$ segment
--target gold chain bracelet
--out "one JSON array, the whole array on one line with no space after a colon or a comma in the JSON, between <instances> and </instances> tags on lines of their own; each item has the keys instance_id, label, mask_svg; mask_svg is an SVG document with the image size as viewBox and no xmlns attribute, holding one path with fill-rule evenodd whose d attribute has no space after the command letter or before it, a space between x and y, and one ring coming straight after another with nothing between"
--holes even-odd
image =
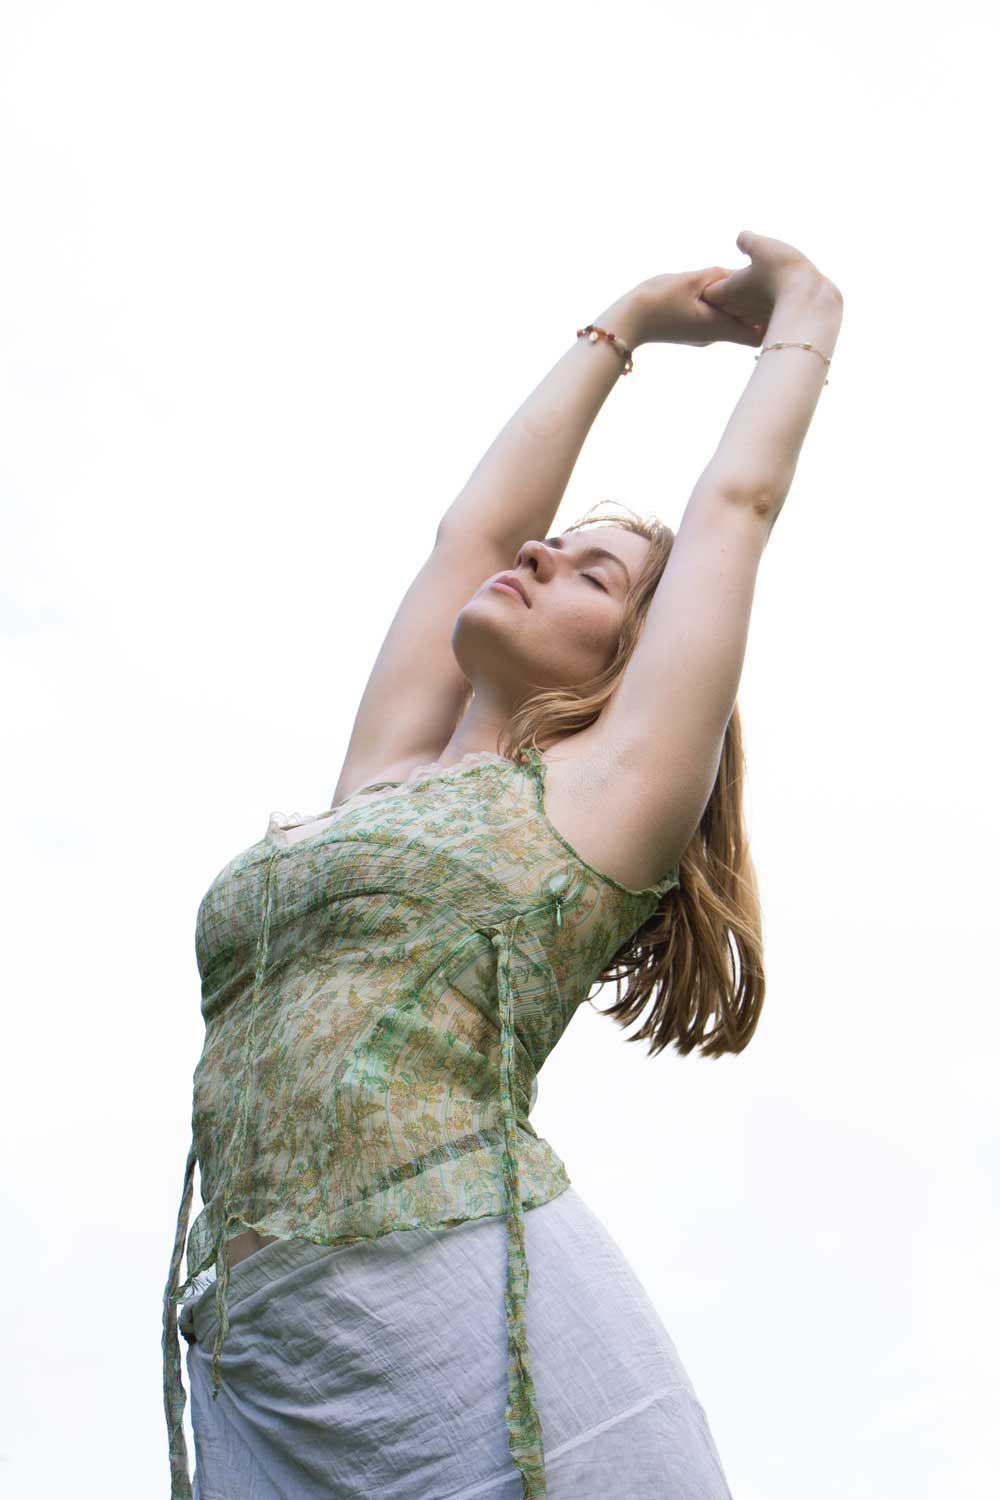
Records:
<instances>
[{"instance_id":1,"label":"gold chain bracelet","mask_svg":"<svg viewBox=\"0 0 1000 1500\"><path fill-rule=\"evenodd\" d=\"M828 368L831 363L831 358L825 355L809 342L778 341L763 348L758 355L754 356L755 362L759 359L761 354L769 350L790 347L798 347L817 354L825 363ZM824 386L829 385L829 379L824 379Z\"/></svg>"}]
</instances>

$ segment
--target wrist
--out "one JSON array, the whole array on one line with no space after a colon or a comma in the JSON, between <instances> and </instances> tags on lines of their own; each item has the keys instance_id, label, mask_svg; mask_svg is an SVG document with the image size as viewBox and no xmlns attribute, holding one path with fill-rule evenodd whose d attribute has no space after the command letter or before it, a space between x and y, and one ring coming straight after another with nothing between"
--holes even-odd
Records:
<instances>
[{"instance_id":1,"label":"wrist","mask_svg":"<svg viewBox=\"0 0 1000 1500\"><path fill-rule=\"evenodd\" d=\"M779 282L775 298L775 311L781 304L792 305L813 306L832 309L843 306L843 298L837 286L810 264L788 270Z\"/></svg>"},{"instance_id":2,"label":"wrist","mask_svg":"<svg viewBox=\"0 0 1000 1500\"><path fill-rule=\"evenodd\" d=\"M779 288L763 342L765 347L779 341L790 342L809 341L827 357L833 356L843 316L843 299L837 287L817 272L810 276L798 276L785 280Z\"/></svg>"},{"instance_id":3,"label":"wrist","mask_svg":"<svg viewBox=\"0 0 1000 1500\"><path fill-rule=\"evenodd\" d=\"M641 300L634 289L614 302L597 317L592 320L594 324L616 335L632 351L644 341Z\"/></svg>"}]
</instances>

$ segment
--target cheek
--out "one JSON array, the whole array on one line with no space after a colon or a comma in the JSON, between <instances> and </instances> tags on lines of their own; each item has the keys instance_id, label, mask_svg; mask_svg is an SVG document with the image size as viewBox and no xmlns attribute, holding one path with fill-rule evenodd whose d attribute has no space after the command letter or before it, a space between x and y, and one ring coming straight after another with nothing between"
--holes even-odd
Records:
<instances>
[{"instance_id":1,"label":"cheek","mask_svg":"<svg viewBox=\"0 0 1000 1500\"><path fill-rule=\"evenodd\" d=\"M618 622L609 610L597 607L585 608L576 605L568 614L559 633L561 638L570 648L574 654L591 658L605 658L617 638Z\"/></svg>"}]
</instances>

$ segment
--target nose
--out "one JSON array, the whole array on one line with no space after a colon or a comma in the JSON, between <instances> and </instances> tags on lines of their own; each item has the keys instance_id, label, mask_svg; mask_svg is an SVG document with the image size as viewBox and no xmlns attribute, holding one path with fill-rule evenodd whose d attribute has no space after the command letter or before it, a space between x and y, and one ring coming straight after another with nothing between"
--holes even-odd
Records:
<instances>
[{"instance_id":1,"label":"nose","mask_svg":"<svg viewBox=\"0 0 1000 1500\"><path fill-rule=\"evenodd\" d=\"M515 562L516 567L528 566L532 568L537 576L543 579L547 578L555 565L553 551L543 542L536 540L529 540L524 542L518 552Z\"/></svg>"}]
</instances>

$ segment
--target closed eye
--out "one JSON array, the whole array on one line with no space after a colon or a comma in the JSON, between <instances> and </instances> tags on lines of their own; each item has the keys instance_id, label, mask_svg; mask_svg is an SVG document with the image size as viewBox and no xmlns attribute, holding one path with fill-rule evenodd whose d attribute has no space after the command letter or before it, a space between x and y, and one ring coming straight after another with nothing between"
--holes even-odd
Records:
<instances>
[{"instance_id":1,"label":"closed eye","mask_svg":"<svg viewBox=\"0 0 1000 1500\"><path fill-rule=\"evenodd\" d=\"M589 579L597 584L598 587L607 592L605 585L593 575L587 574L583 574L582 576Z\"/></svg>"}]
</instances>

